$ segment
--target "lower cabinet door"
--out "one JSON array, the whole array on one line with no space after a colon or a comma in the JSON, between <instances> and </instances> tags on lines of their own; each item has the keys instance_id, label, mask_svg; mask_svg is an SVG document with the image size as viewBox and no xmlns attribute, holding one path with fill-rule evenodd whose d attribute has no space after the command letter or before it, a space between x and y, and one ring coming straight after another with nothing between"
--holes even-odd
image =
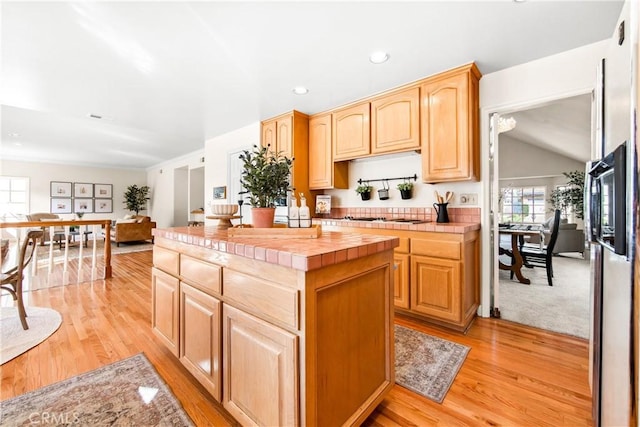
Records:
<instances>
[{"instance_id":1,"label":"lower cabinet door","mask_svg":"<svg viewBox=\"0 0 640 427\"><path fill-rule=\"evenodd\" d=\"M215 298L187 284L180 282L180 359L183 364L211 394L217 401L221 401L221 372L220 359L221 337L221 302Z\"/></svg>"},{"instance_id":2,"label":"lower cabinet door","mask_svg":"<svg viewBox=\"0 0 640 427\"><path fill-rule=\"evenodd\" d=\"M178 337L179 329L178 325L179 291L179 280L172 276L156 268L152 268L152 329L155 334L177 357L179 341Z\"/></svg>"},{"instance_id":3,"label":"lower cabinet door","mask_svg":"<svg viewBox=\"0 0 640 427\"><path fill-rule=\"evenodd\" d=\"M225 304L223 304L223 373L224 381L223 406L243 425L286 426L299 425L298 344L298 337L288 332Z\"/></svg>"},{"instance_id":4,"label":"lower cabinet door","mask_svg":"<svg viewBox=\"0 0 640 427\"><path fill-rule=\"evenodd\" d=\"M409 259L410 255L406 254L396 254L394 256L394 304L396 307L408 309L410 304L409 297Z\"/></svg>"},{"instance_id":5,"label":"lower cabinet door","mask_svg":"<svg viewBox=\"0 0 640 427\"><path fill-rule=\"evenodd\" d=\"M461 262L452 260L413 255L411 255L411 310L425 314L432 318L454 323L461 322L460 266Z\"/></svg>"}]
</instances>

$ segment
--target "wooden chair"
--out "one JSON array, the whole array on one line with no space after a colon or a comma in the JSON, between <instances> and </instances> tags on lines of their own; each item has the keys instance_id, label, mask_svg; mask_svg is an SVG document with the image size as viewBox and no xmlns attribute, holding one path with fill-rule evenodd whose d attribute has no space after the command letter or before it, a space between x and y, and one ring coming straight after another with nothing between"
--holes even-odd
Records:
<instances>
[{"instance_id":1,"label":"wooden chair","mask_svg":"<svg viewBox=\"0 0 640 427\"><path fill-rule=\"evenodd\" d=\"M8 291L16 302L20 319L24 330L28 330L27 317L23 301L22 284L26 267L32 259L34 254L38 239L42 239L44 234L43 230L30 230L22 244L16 261L18 265L8 270L0 273L0 289Z\"/></svg>"},{"instance_id":2,"label":"wooden chair","mask_svg":"<svg viewBox=\"0 0 640 427\"><path fill-rule=\"evenodd\" d=\"M548 282L548 286L553 286L552 277L553 279L553 252L558 236L560 221L560 210L556 210L554 216L552 225L550 238L548 244L541 249L538 244L525 244L520 247L520 252L523 259L523 265L530 268L537 267L544 267L546 270Z\"/></svg>"}]
</instances>

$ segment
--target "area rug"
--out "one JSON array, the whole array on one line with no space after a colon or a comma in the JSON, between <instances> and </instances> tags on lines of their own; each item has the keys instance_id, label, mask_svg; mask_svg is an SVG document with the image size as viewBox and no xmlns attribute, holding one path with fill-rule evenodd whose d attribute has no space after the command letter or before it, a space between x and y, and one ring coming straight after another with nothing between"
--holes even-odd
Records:
<instances>
[{"instance_id":1,"label":"area rug","mask_svg":"<svg viewBox=\"0 0 640 427\"><path fill-rule=\"evenodd\" d=\"M510 280L508 271L500 271L498 302L501 318L507 320L551 331L588 339L590 328L589 302L590 298L590 271L589 260L582 259L579 254L574 256L568 255L554 256L553 261L554 273L553 286L548 286L545 268L522 268L523 275L531 280L531 285L525 285L515 280Z\"/></svg>"},{"instance_id":2,"label":"area rug","mask_svg":"<svg viewBox=\"0 0 640 427\"><path fill-rule=\"evenodd\" d=\"M14 358L41 343L58 329L61 324L61 315L56 311L49 308L26 306L28 330L23 330L16 307L0 307L0 365Z\"/></svg>"},{"instance_id":3,"label":"area rug","mask_svg":"<svg viewBox=\"0 0 640 427\"><path fill-rule=\"evenodd\" d=\"M442 403L449 389L469 351L469 347L425 334L399 325L395 325L395 369L396 383L428 398L438 403Z\"/></svg>"},{"instance_id":4,"label":"area rug","mask_svg":"<svg viewBox=\"0 0 640 427\"><path fill-rule=\"evenodd\" d=\"M134 356L74 377L4 401L0 406L0 425L19 425L42 424L94 426L194 426L192 422L170 390L145 356L141 353Z\"/></svg>"}]
</instances>

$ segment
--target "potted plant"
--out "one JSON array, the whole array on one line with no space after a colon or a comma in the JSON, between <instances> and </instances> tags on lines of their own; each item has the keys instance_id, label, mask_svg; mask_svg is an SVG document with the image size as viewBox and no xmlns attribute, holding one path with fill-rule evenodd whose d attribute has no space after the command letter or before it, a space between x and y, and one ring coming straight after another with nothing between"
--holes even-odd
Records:
<instances>
[{"instance_id":1,"label":"potted plant","mask_svg":"<svg viewBox=\"0 0 640 427\"><path fill-rule=\"evenodd\" d=\"M360 194L362 200L369 200L371 197L371 193L373 189L373 187L368 184L361 184L355 189L356 193Z\"/></svg>"},{"instance_id":2,"label":"potted plant","mask_svg":"<svg viewBox=\"0 0 640 427\"><path fill-rule=\"evenodd\" d=\"M269 150L269 146L265 147L254 146L253 151L245 150L238 156L242 162L241 184L248 195L252 208L252 222L254 226L263 228L272 226L275 212L275 200L286 196L290 188L289 179L293 160L281 154Z\"/></svg>"},{"instance_id":3,"label":"potted plant","mask_svg":"<svg viewBox=\"0 0 640 427\"><path fill-rule=\"evenodd\" d=\"M145 185L140 187L134 184L127 187L127 189L124 194L124 203L129 211L134 211L137 217L139 211L146 210L146 203L150 198L148 195L151 187Z\"/></svg>"},{"instance_id":4,"label":"potted plant","mask_svg":"<svg viewBox=\"0 0 640 427\"><path fill-rule=\"evenodd\" d=\"M411 199L412 197L412 193L413 183L409 182L402 182L397 185L397 189L400 190L402 200L403 199Z\"/></svg>"},{"instance_id":5,"label":"potted plant","mask_svg":"<svg viewBox=\"0 0 640 427\"><path fill-rule=\"evenodd\" d=\"M548 200L552 205L554 210L559 209L562 214L562 218L567 219L570 207L576 218L580 219L584 219L584 186L585 172L576 170L571 172L563 172L563 175L568 178L567 184L553 190Z\"/></svg>"}]
</instances>

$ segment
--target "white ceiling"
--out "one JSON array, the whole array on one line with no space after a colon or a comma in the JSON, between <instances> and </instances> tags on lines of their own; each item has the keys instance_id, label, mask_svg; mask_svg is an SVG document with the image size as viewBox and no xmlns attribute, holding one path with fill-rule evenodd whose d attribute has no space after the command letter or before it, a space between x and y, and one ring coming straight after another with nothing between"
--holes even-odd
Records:
<instances>
[{"instance_id":1,"label":"white ceiling","mask_svg":"<svg viewBox=\"0 0 640 427\"><path fill-rule=\"evenodd\" d=\"M205 140L295 108L310 115L474 60L484 74L611 37L622 5L621 1L494 1L352 2L1 2L2 64L0 90L2 121L0 154L7 158L141 169L203 148ZM390 52L389 62L377 66L367 61L370 52L381 49ZM291 92L296 85L308 86L310 93L301 97ZM103 116L102 121L88 117L89 113Z\"/></svg>"},{"instance_id":2,"label":"white ceiling","mask_svg":"<svg viewBox=\"0 0 640 427\"><path fill-rule=\"evenodd\" d=\"M503 115L505 118L512 117L516 120L516 127L507 133L511 137L581 162L587 162L591 157L591 94L586 94L563 99L525 110Z\"/></svg>"}]
</instances>

